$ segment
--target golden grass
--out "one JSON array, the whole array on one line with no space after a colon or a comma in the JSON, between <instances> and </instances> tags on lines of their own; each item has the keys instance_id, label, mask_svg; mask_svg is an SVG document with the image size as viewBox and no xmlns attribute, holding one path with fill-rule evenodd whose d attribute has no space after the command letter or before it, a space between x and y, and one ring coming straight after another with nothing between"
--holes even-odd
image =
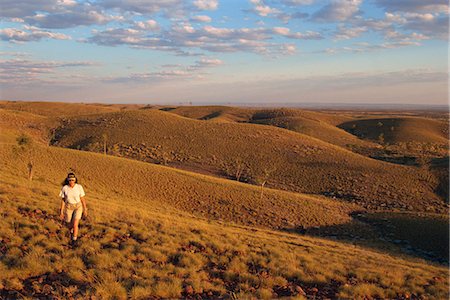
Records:
<instances>
[{"instance_id":1,"label":"golden grass","mask_svg":"<svg viewBox=\"0 0 450 300\"><path fill-rule=\"evenodd\" d=\"M373 118L351 121L344 123L338 126L360 137L365 139L390 143L412 142L429 143L435 143L448 145L449 139L448 122L418 117L401 117L391 118L393 117L377 118L373 117Z\"/></svg>"},{"instance_id":2,"label":"golden grass","mask_svg":"<svg viewBox=\"0 0 450 300\"><path fill-rule=\"evenodd\" d=\"M108 199L109 206L87 194L92 217L91 221L81 220L81 247L71 250L67 245L67 229L63 228L57 218L58 200L56 196L59 188L50 176L31 182L16 174L14 168L8 166L1 175L0 199L2 206L0 222L1 232L0 284L4 293L18 297L22 295L44 297L45 293L65 298L74 297L88 298L91 294L104 299L178 298L193 295L214 298L227 295L245 299L255 297L268 299L285 295L302 297L299 288L309 296L362 298L375 297L397 298L406 296L433 299L448 298L447 267L429 264L419 259L403 259L358 247L306 236L301 236L259 228L240 226L222 222L204 220L156 208L149 204L145 206L129 205L143 201L138 199L125 202L120 195L99 195ZM49 228L49 223L58 228L55 235ZM69 153L73 151L60 149Z\"/></svg>"},{"instance_id":3,"label":"golden grass","mask_svg":"<svg viewBox=\"0 0 450 300\"><path fill-rule=\"evenodd\" d=\"M20 101L0 101L0 109L14 110L26 112L38 115L51 117L58 116L56 117L74 116L87 114L91 114L109 112L119 111L120 107L110 105L98 104L69 103L65 102L58 102Z\"/></svg>"},{"instance_id":4,"label":"golden grass","mask_svg":"<svg viewBox=\"0 0 450 300\"><path fill-rule=\"evenodd\" d=\"M106 204L111 197L121 197L124 202L138 207L164 210L176 210L192 214L198 217L217 219L234 222L238 224L282 228L310 227L343 224L350 220L349 213L360 208L355 205L325 198L267 189L261 200L259 189L255 186L146 163L93 153L35 145L34 174L36 180L51 183L57 190L57 183L72 169L80 178L84 188L90 192L92 198ZM0 155L6 169L10 169L18 176L26 176L26 161L21 161L19 156L16 156L9 145L2 145ZM144 239L145 232L135 234Z\"/></svg>"},{"instance_id":5,"label":"golden grass","mask_svg":"<svg viewBox=\"0 0 450 300\"><path fill-rule=\"evenodd\" d=\"M183 118L167 112L152 110L130 111L82 117L73 119L59 130L58 146L77 148L99 152L103 151L103 135L107 134L109 153L144 161L168 163L173 166L220 176L230 176L229 170L237 160L243 160L246 164L243 180L252 183L260 183L262 177L267 177L267 186L296 192L333 195L354 201L366 207L375 209L382 205L403 209L423 211L430 207L439 212L447 211L444 204L435 193L433 184L423 181L423 176L430 176L427 170L387 163L371 159L336 146L305 135L275 127L250 124L208 122Z\"/></svg>"}]
</instances>

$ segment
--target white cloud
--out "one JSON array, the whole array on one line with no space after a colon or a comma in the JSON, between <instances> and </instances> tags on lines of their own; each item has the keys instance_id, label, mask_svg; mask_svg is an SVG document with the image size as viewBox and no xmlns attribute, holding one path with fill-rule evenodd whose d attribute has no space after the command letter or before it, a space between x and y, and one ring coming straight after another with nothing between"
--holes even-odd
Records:
<instances>
[{"instance_id":1,"label":"white cloud","mask_svg":"<svg viewBox=\"0 0 450 300\"><path fill-rule=\"evenodd\" d=\"M214 10L218 8L218 0L195 0L193 3L194 6L201 10Z\"/></svg>"},{"instance_id":2,"label":"white cloud","mask_svg":"<svg viewBox=\"0 0 450 300\"><path fill-rule=\"evenodd\" d=\"M122 28L109 29L102 31L95 31L92 36L84 41L91 43L108 46L127 45L131 47L168 51L179 53L187 48L204 50L214 52L252 52L265 55L279 54L286 53L286 49L292 49L291 44L270 42L274 37L278 36L290 39L323 39L322 34L315 32L291 32L288 28L278 27L272 29L268 28L223 28L207 25L200 28L195 28L187 22L174 26L168 30L163 30L157 34L150 35L146 32L133 28L126 29Z\"/></svg>"},{"instance_id":3,"label":"white cloud","mask_svg":"<svg viewBox=\"0 0 450 300\"><path fill-rule=\"evenodd\" d=\"M38 41L43 39L47 39L66 40L71 39L71 37L62 33L58 33L42 30L38 28L30 26L24 26L23 29L9 28L0 29L0 39L4 41L15 42L23 42Z\"/></svg>"},{"instance_id":4,"label":"white cloud","mask_svg":"<svg viewBox=\"0 0 450 300\"><path fill-rule=\"evenodd\" d=\"M204 15L196 15L191 18L191 20L195 21L200 22L208 23L212 21L211 17Z\"/></svg>"},{"instance_id":5,"label":"white cloud","mask_svg":"<svg viewBox=\"0 0 450 300\"><path fill-rule=\"evenodd\" d=\"M117 10L121 12L130 12L140 14L145 14L150 15L155 14L159 12L163 12L170 15L170 14L181 11L185 8L183 0L171 0L157 1L135 0L101 0L97 2L99 6L105 9L113 9Z\"/></svg>"},{"instance_id":6,"label":"white cloud","mask_svg":"<svg viewBox=\"0 0 450 300\"><path fill-rule=\"evenodd\" d=\"M287 5L293 6L308 5L309 5L315 2L317 0L281 0L281 2Z\"/></svg>"},{"instance_id":7,"label":"white cloud","mask_svg":"<svg viewBox=\"0 0 450 300\"><path fill-rule=\"evenodd\" d=\"M24 84L36 81L44 82L48 80L47 75L56 73L58 69L72 68L77 67L86 67L97 66L99 63L82 61L74 62L43 61L33 61L25 59L11 59L7 60L0 60L0 81L4 83L6 82Z\"/></svg>"},{"instance_id":8,"label":"white cloud","mask_svg":"<svg viewBox=\"0 0 450 300\"><path fill-rule=\"evenodd\" d=\"M322 8L313 15L313 19L317 21L323 22L344 21L348 19L352 16L359 11L359 7L363 0L331 0L331 2Z\"/></svg>"},{"instance_id":9,"label":"white cloud","mask_svg":"<svg viewBox=\"0 0 450 300\"><path fill-rule=\"evenodd\" d=\"M150 19L151 20L141 21L135 22L135 26L137 29L144 30L157 30L160 28L158 22L154 20Z\"/></svg>"},{"instance_id":10,"label":"white cloud","mask_svg":"<svg viewBox=\"0 0 450 300\"><path fill-rule=\"evenodd\" d=\"M402 40L386 42L379 44L371 44L367 42L362 42L354 43L353 46L349 46L334 48L328 48L324 50L316 51L313 53L321 54L325 53L329 54L352 53L362 53L378 51L390 49L393 49L410 46L421 46L420 42L409 39Z\"/></svg>"},{"instance_id":11,"label":"white cloud","mask_svg":"<svg viewBox=\"0 0 450 300\"><path fill-rule=\"evenodd\" d=\"M257 14L265 17L271 14L276 14L281 12L277 9L269 6L265 4L263 0L250 0L250 1L254 6L253 11Z\"/></svg>"},{"instance_id":12,"label":"white cloud","mask_svg":"<svg viewBox=\"0 0 450 300\"><path fill-rule=\"evenodd\" d=\"M449 6L448 0L375 0L376 3L390 12L392 11L415 12L424 13L435 12L439 12L444 13L448 11L448 4Z\"/></svg>"},{"instance_id":13,"label":"white cloud","mask_svg":"<svg viewBox=\"0 0 450 300\"><path fill-rule=\"evenodd\" d=\"M342 26L338 26L338 30L334 33L334 38L337 40L346 40L356 38L360 36L368 30L366 26L358 27L347 27L340 25Z\"/></svg>"},{"instance_id":14,"label":"white cloud","mask_svg":"<svg viewBox=\"0 0 450 300\"><path fill-rule=\"evenodd\" d=\"M162 65L163 70L153 71L154 72L135 73L122 77L117 77L111 76L103 79L104 82L117 83L130 83L139 84L144 82L147 83L159 83L164 81L183 80L199 78L207 74L206 69L216 67L222 65L223 61L219 59L209 58L202 58L196 61L193 65L184 66L180 64L176 64Z\"/></svg>"}]
</instances>

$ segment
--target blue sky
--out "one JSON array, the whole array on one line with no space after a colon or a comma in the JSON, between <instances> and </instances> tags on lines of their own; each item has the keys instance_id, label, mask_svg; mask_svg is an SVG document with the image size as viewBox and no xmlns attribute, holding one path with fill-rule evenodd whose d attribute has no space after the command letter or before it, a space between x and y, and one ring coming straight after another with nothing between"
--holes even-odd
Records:
<instances>
[{"instance_id":1,"label":"blue sky","mask_svg":"<svg viewBox=\"0 0 450 300\"><path fill-rule=\"evenodd\" d=\"M384 103L447 104L448 4L446 0L306 0L169 0L159 1L137 0L96 0L88 1L66 0L0 0L0 53L0 98L11 100L35 100L125 103L305 103Z\"/></svg>"}]
</instances>

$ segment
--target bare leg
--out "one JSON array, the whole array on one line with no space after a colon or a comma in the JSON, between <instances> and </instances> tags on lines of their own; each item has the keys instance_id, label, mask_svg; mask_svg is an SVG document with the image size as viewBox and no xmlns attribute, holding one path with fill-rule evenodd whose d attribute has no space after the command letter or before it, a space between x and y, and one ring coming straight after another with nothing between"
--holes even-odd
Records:
<instances>
[{"instance_id":1,"label":"bare leg","mask_svg":"<svg viewBox=\"0 0 450 300\"><path fill-rule=\"evenodd\" d=\"M78 235L78 231L79 227L78 229L79 221L81 220L77 219L73 219L73 237L76 239Z\"/></svg>"}]
</instances>

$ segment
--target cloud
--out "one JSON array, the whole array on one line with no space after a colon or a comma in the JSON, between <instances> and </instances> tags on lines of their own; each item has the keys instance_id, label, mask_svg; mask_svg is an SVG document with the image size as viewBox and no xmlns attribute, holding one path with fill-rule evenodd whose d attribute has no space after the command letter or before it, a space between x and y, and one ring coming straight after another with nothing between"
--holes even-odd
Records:
<instances>
[{"instance_id":1,"label":"cloud","mask_svg":"<svg viewBox=\"0 0 450 300\"><path fill-rule=\"evenodd\" d=\"M324 50L316 51L312 53L321 54L325 53L328 54L352 53L362 53L378 51L382 50L393 49L410 46L421 46L420 42L409 39L405 39L403 40L401 39L398 41L385 42L380 44L371 44L366 42L362 42L354 43L353 46L349 46L333 48L328 48Z\"/></svg>"},{"instance_id":2,"label":"cloud","mask_svg":"<svg viewBox=\"0 0 450 300\"><path fill-rule=\"evenodd\" d=\"M334 39L339 40L346 40L356 38L360 36L364 33L367 32L368 28L364 26L360 27L347 27L340 25L339 27L338 25L338 29L334 34Z\"/></svg>"},{"instance_id":3,"label":"cloud","mask_svg":"<svg viewBox=\"0 0 450 300\"><path fill-rule=\"evenodd\" d=\"M292 32L287 28L280 27L270 28L221 28L208 25L200 28L195 28L187 23L182 23L174 26L168 30L163 30L158 34L150 35L146 32L132 28L122 29L124 28L109 29L102 31L94 31L92 36L85 41L85 42L108 46L127 45L133 47L175 52L189 48L194 49L199 49L214 52L252 52L264 55L285 54L287 48L291 52L293 48L291 44L270 42L275 37L283 37L289 39L323 39L320 33L308 31L304 33L298 32Z\"/></svg>"},{"instance_id":4,"label":"cloud","mask_svg":"<svg viewBox=\"0 0 450 300\"><path fill-rule=\"evenodd\" d=\"M448 11L448 4L449 6L448 0L375 0L376 4L381 7L385 8L389 12L395 11L410 12L418 12L422 13L427 12L442 12L444 13Z\"/></svg>"},{"instance_id":5,"label":"cloud","mask_svg":"<svg viewBox=\"0 0 450 300\"><path fill-rule=\"evenodd\" d=\"M312 4L317 0L281 0L280 2L286 5L293 6L308 5Z\"/></svg>"},{"instance_id":6,"label":"cloud","mask_svg":"<svg viewBox=\"0 0 450 300\"><path fill-rule=\"evenodd\" d=\"M16 59L0 60L0 81L4 83L6 82L13 83L24 84L37 81L44 82L48 81L47 75L52 74L56 74L57 70L59 69L97 66L99 63L83 61L68 62L48 61L34 61L26 59ZM58 77L64 77L59 74Z\"/></svg>"},{"instance_id":7,"label":"cloud","mask_svg":"<svg viewBox=\"0 0 450 300\"><path fill-rule=\"evenodd\" d=\"M194 21L208 23L212 21L211 17L204 15L198 15L191 17L191 20Z\"/></svg>"},{"instance_id":8,"label":"cloud","mask_svg":"<svg viewBox=\"0 0 450 300\"><path fill-rule=\"evenodd\" d=\"M141 30L150 30L152 31L161 29L157 21L150 19L151 20L141 21L135 22L134 28Z\"/></svg>"},{"instance_id":9,"label":"cloud","mask_svg":"<svg viewBox=\"0 0 450 300\"><path fill-rule=\"evenodd\" d=\"M0 39L4 41L14 42L17 43L24 42L39 41L43 39L68 40L72 38L67 35L60 33L56 33L48 31L42 30L38 28L30 26L24 26L23 29L9 28L0 29Z\"/></svg>"},{"instance_id":10,"label":"cloud","mask_svg":"<svg viewBox=\"0 0 450 300\"><path fill-rule=\"evenodd\" d=\"M253 10L252 11L261 16L263 16L265 17L271 14L276 14L280 13L280 10L277 9L269 6L265 4L263 0L250 0L250 1L254 6Z\"/></svg>"},{"instance_id":11,"label":"cloud","mask_svg":"<svg viewBox=\"0 0 450 300\"><path fill-rule=\"evenodd\" d=\"M223 61L219 59L202 58L202 59L196 62L195 67L196 68L213 67L218 66L223 64Z\"/></svg>"},{"instance_id":12,"label":"cloud","mask_svg":"<svg viewBox=\"0 0 450 300\"><path fill-rule=\"evenodd\" d=\"M98 25L105 24L112 21L122 21L124 17L110 15L106 14L99 5L88 2L79 2L71 0L28 0L16 1L6 0L2 2L2 10L0 10L0 16L8 19L12 21L16 21L25 22L31 25L43 28L67 28L88 25Z\"/></svg>"},{"instance_id":13,"label":"cloud","mask_svg":"<svg viewBox=\"0 0 450 300\"><path fill-rule=\"evenodd\" d=\"M218 8L218 1L216 0L195 0L193 3L194 6L201 10L214 10Z\"/></svg>"},{"instance_id":14,"label":"cloud","mask_svg":"<svg viewBox=\"0 0 450 300\"><path fill-rule=\"evenodd\" d=\"M121 77L108 77L103 79L102 81L112 83L132 83L136 84L147 83L158 83L166 81L177 80L198 79L207 74L206 69L219 66L223 64L223 61L219 59L209 58L202 58L196 61L193 65L184 66L180 64L170 64L162 65L163 70L140 73L133 73L127 76Z\"/></svg>"},{"instance_id":15,"label":"cloud","mask_svg":"<svg viewBox=\"0 0 450 300\"><path fill-rule=\"evenodd\" d=\"M162 12L169 14L185 9L184 0L172 0L156 1L134 0L101 0L97 2L99 6L105 9L114 9L119 11L123 13L128 12L144 15L151 15Z\"/></svg>"},{"instance_id":16,"label":"cloud","mask_svg":"<svg viewBox=\"0 0 450 300\"><path fill-rule=\"evenodd\" d=\"M296 32L291 32L289 28L285 27L274 27L272 30L273 33L282 36L292 39L314 40L318 40L323 39L323 37L320 33L316 32L308 31L306 33Z\"/></svg>"},{"instance_id":17,"label":"cloud","mask_svg":"<svg viewBox=\"0 0 450 300\"><path fill-rule=\"evenodd\" d=\"M424 34L433 39L438 39L447 40L449 31L449 19L448 15L438 15L438 16L430 14L413 14L408 13L404 14L406 21L401 28L404 30L415 31Z\"/></svg>"},{"instance_id":18,"label":"cloud","mask_svg":"<svg viewBox=\"0 0 450 300\"><path fill-rule=\"evenodd\" d=\"M123 17L117 16L106 15L94 10L92 10L86 7L78 11L69 11L51 14L38 14L34 16L30 17L26 17L24 20L29 24L43 28L68 28L80 26L99 25L105 24L114 21L124 21Z\"/></svg>"},{"instance_id":19,"label":"cloud","mask_svg":"<svg viewBox=\"0 0 450 300\"><path fill-rule=\"evenodd\" d=\"M313 20L321 22L325 22L344 21L348 19L358 12L361 4L363 0L331 0L331 2L323 7L312 16Z\"/></svg>"},{"instance_id":20,"label":"cloud","mask_svg":"<svg viewBox=\"0 0 450 300\"><path fill-rule=\"evenodd\" d=\"M2 0L0 4L0 16L4 18L22 18L35 15L35 11L46 11L50 12L58 10L58 0L23 0L19 1L15 0ZM64 6L64 2L60 3Z\"/></svg>"}]
</instances>

